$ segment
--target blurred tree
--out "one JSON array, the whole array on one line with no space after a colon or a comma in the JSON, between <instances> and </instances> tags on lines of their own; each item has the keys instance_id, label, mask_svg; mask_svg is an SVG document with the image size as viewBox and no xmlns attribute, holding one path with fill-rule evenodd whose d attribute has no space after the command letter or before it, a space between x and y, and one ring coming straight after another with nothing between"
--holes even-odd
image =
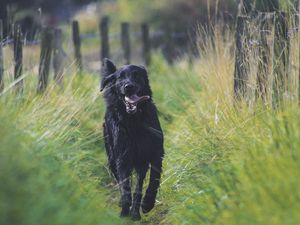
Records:
<instances>
[{"instance_id":1,"label":"blurred tree","mask_svg":"<svg viewBox=\"0 0 300 225\"><path fill-rule=\"evenodd\" d=\"M67 10L68 7L73 9L84 5L93 2L98 1L96 0L1 0L0 14L0 18L3 22L4 26L4 34L7 34L9 25L8 18L8 14L7 9L9 5L12 10L13 14L26 11L25 15L23 12L23 18L15 18L15 21L19 19L24 28L26 29L26 24L30 23L30 28L32 25L34 20L36 20L36 14L38 11L43 14L54 15L58 12L62 13L62 12ZM37 21L40 22L42 21Z\"/></svg>"},{"instance_id":2,"label":"blurred tree","mask_svg":"<svg viewBox=\"0 0 300 225\"><path fill-rule=\"evenodd\" d=\"M213 23L216 19L221 18L227 21L233 19L237 11L237 0L225 0L227 1L214 0L152 0L150 5L149 0L118 0L120 7L120 13L123 20L127 20L132 22L141 20L153 23L154 24L159 27L170 27L181 31L189 29L199 23L204 24Z\"/></svg>"},{"instance_id":3,"label":"blurred tree","mask_svg":"<svg viewBox=\"0 0 300 225\"><path fill-rule=\"evenodd\" d=\"M164 55L168 58L179 55L188 51L197 54L196 47L191 45L196 42L198 35L194 34L199 31L198 25L205 27L208 32L212 32L211 25L215 24L218 21L231 24L234 20L237 11L237 7L239 0L168 0L151 0L151 4L149 0L118 0L119 12L123 20L133 23L137 23L146 22L151 24L151 27L155 27L155 29L165 31L165 37L157 36L153 38L151 43L153 47L162 48Z\"/></svg>"}]
</instances>

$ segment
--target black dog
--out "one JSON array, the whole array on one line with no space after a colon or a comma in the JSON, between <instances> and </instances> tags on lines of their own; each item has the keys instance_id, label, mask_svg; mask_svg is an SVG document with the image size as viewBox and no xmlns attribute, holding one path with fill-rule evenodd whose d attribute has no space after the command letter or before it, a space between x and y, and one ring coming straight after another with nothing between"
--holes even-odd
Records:
<instances>
[{"instance_id":1,"label":"black dog","mask_svg":"<svg viewBox=\"0 0 300 225\"><path fill-rule=\"evenodd\" d=\"M109 166L120 187L121 193L121 216L126 216L130 215L135 220L141 219L140 212L140 205L144 213L149 212L154 206L157 193L160 184L160 180L162 169L162 160L164 155L163 142L163 136L158 117L156 108L152 100L152 93L149 84L147 73L144 67L132 65L126 65L117 70L115 65L110 60L105 59L102 66L102 73L101 92L105 87L104 97L106 104L106 110L104 128L105 145L108 158ZM141 205L143 182L149 167L151 168L150 181ZM132 200L130 181L130 177L134 169L137 174L137 184Z\"/></svg>"}]
</instances>

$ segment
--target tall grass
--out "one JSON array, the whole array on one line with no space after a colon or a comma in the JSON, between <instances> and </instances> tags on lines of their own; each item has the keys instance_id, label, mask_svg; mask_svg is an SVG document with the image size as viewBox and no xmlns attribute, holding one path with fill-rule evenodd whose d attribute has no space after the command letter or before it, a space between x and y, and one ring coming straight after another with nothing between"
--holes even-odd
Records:
<instances>
[{"instance_id":1,"label":"tall grass","mask_svg":"<svg viewBox=\"0 0 300 225\"><path fill-rule=\"evenodd\" d=\"M203 57L195 64L192 73L197 77L202 88L200 92L190 89L189 96L193 100L186 109L171 127L168 140L165 175L161 191L167 205L168 213L162 224L299 224L298 212L300 207L298 186L300 139L299 115L300 111L297 102L291 100L283 111L275 111L259 103L250 105L243 102L234 102L232 90L233 72L233 59L232 48L234 41L231 34L223 33L221 36L217 29L217 35L213 42L208 40L201 52Z\"/></svg>"},{"instance_id":2,"label":"tall grass","mask_svg":"<svg viewBox=\"0 0 300 225\"><path fill-rule=\"evenodd\" d=\"M1 125L0 152L0 175L1 179L0 194L0 224L115 224L118 220L117 214L107 209L106 196L108 192L104 189L109 183L102 146L101 127L101 116L103 112L96 88L86 88L94 86L94 78L88 75L83 79L71 80L63 93L52 86L47 94L40 96L34 96L34 88L22 98L16 98L13 93L8 92L1 97L0 110ZM32 87L33 79L28 79L27 85Z\"/></svg>"},{"instance_id":3,"label":"tall grass","mask_svg":"<svg viewBox=\"0 0 300 225\"><path fill-rule=\"evenodd\" d=\"M149 76L166 139L165 147L164 172L155 209L136 224L274 224L298 224L300 220L298 212L300 208L299 176L300 166L299 156L300 146L300 111L298 105L292 103L283 110L277 112L260 104L234 104L233 99L234 38L230 32L219 33L212 43L210 37L201 48L201 58L196 60L192 64L187 60L181 60L171 67L157 54L153 59L153 63L149 68ZM0 97L0 179L0 224L128 224L132 222L118 219L118 200L119 194L117 186L112 180L107 169L102 137L102 120L104 107L98 89L99 77L84 73L81 77L67 74L65 91L61 91L53 85L44 95L37 96L34 90L36 83L34 74L26 76L27 87L23 97L16 98L11 89Z\"/></svg>"}]
</instances>

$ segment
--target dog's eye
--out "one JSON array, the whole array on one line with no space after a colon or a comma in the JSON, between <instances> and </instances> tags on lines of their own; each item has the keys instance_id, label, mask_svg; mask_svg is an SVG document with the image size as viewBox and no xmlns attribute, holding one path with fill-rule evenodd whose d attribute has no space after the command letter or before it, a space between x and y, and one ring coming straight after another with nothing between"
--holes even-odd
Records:
<instances>
[{"instance_id":1,"label":"dog's eye","mask_svg":"<svg viewBox=\"0 0 300 225\"><path fill-rule=\"evenodd\" d=\"M117 78L117 79L121 79L125 77L126 73L123 71L122 71L118 73Z\"/></svg>"}]
</instances>

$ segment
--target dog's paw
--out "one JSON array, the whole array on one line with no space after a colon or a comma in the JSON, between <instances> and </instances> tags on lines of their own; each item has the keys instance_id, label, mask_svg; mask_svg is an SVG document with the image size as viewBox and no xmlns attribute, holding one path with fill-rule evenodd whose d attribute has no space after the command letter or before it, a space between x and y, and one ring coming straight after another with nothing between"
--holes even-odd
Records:
<instances>
[{"instance_id":1,"label":"dog's paw","mask_svg":"<svg viewBox=\"0 0 300 225\"><path fill-rule=\"evenodd\" d=\"M131 218L133 221L137 221L141 219L141 216L139 212L137 211L131 211L130 214Z\"/></svg>"},{"instance_id":2,"label":"dog's paw","mask_svg":"<svg viewBox=\"0 0 300 225\"><path fill-rule=\"evenodd\" d=\"M125 209L123 208L120 214L120 217L128 217L129 215L129 208L127 209L128 208Z\"/></svg>"},{"instance_id":3,"label":"dog's paw","mask_svg":"<svg viewBox=\"0 0 300 225\"><path fill-rule=\"evenodd\" d=\"M155 199L151 198L146 195L144 199L143 200L142 205L142 209L143 213L147 213L151 211L153 208L155 204Z\"/></svg>"}]
</instances>

